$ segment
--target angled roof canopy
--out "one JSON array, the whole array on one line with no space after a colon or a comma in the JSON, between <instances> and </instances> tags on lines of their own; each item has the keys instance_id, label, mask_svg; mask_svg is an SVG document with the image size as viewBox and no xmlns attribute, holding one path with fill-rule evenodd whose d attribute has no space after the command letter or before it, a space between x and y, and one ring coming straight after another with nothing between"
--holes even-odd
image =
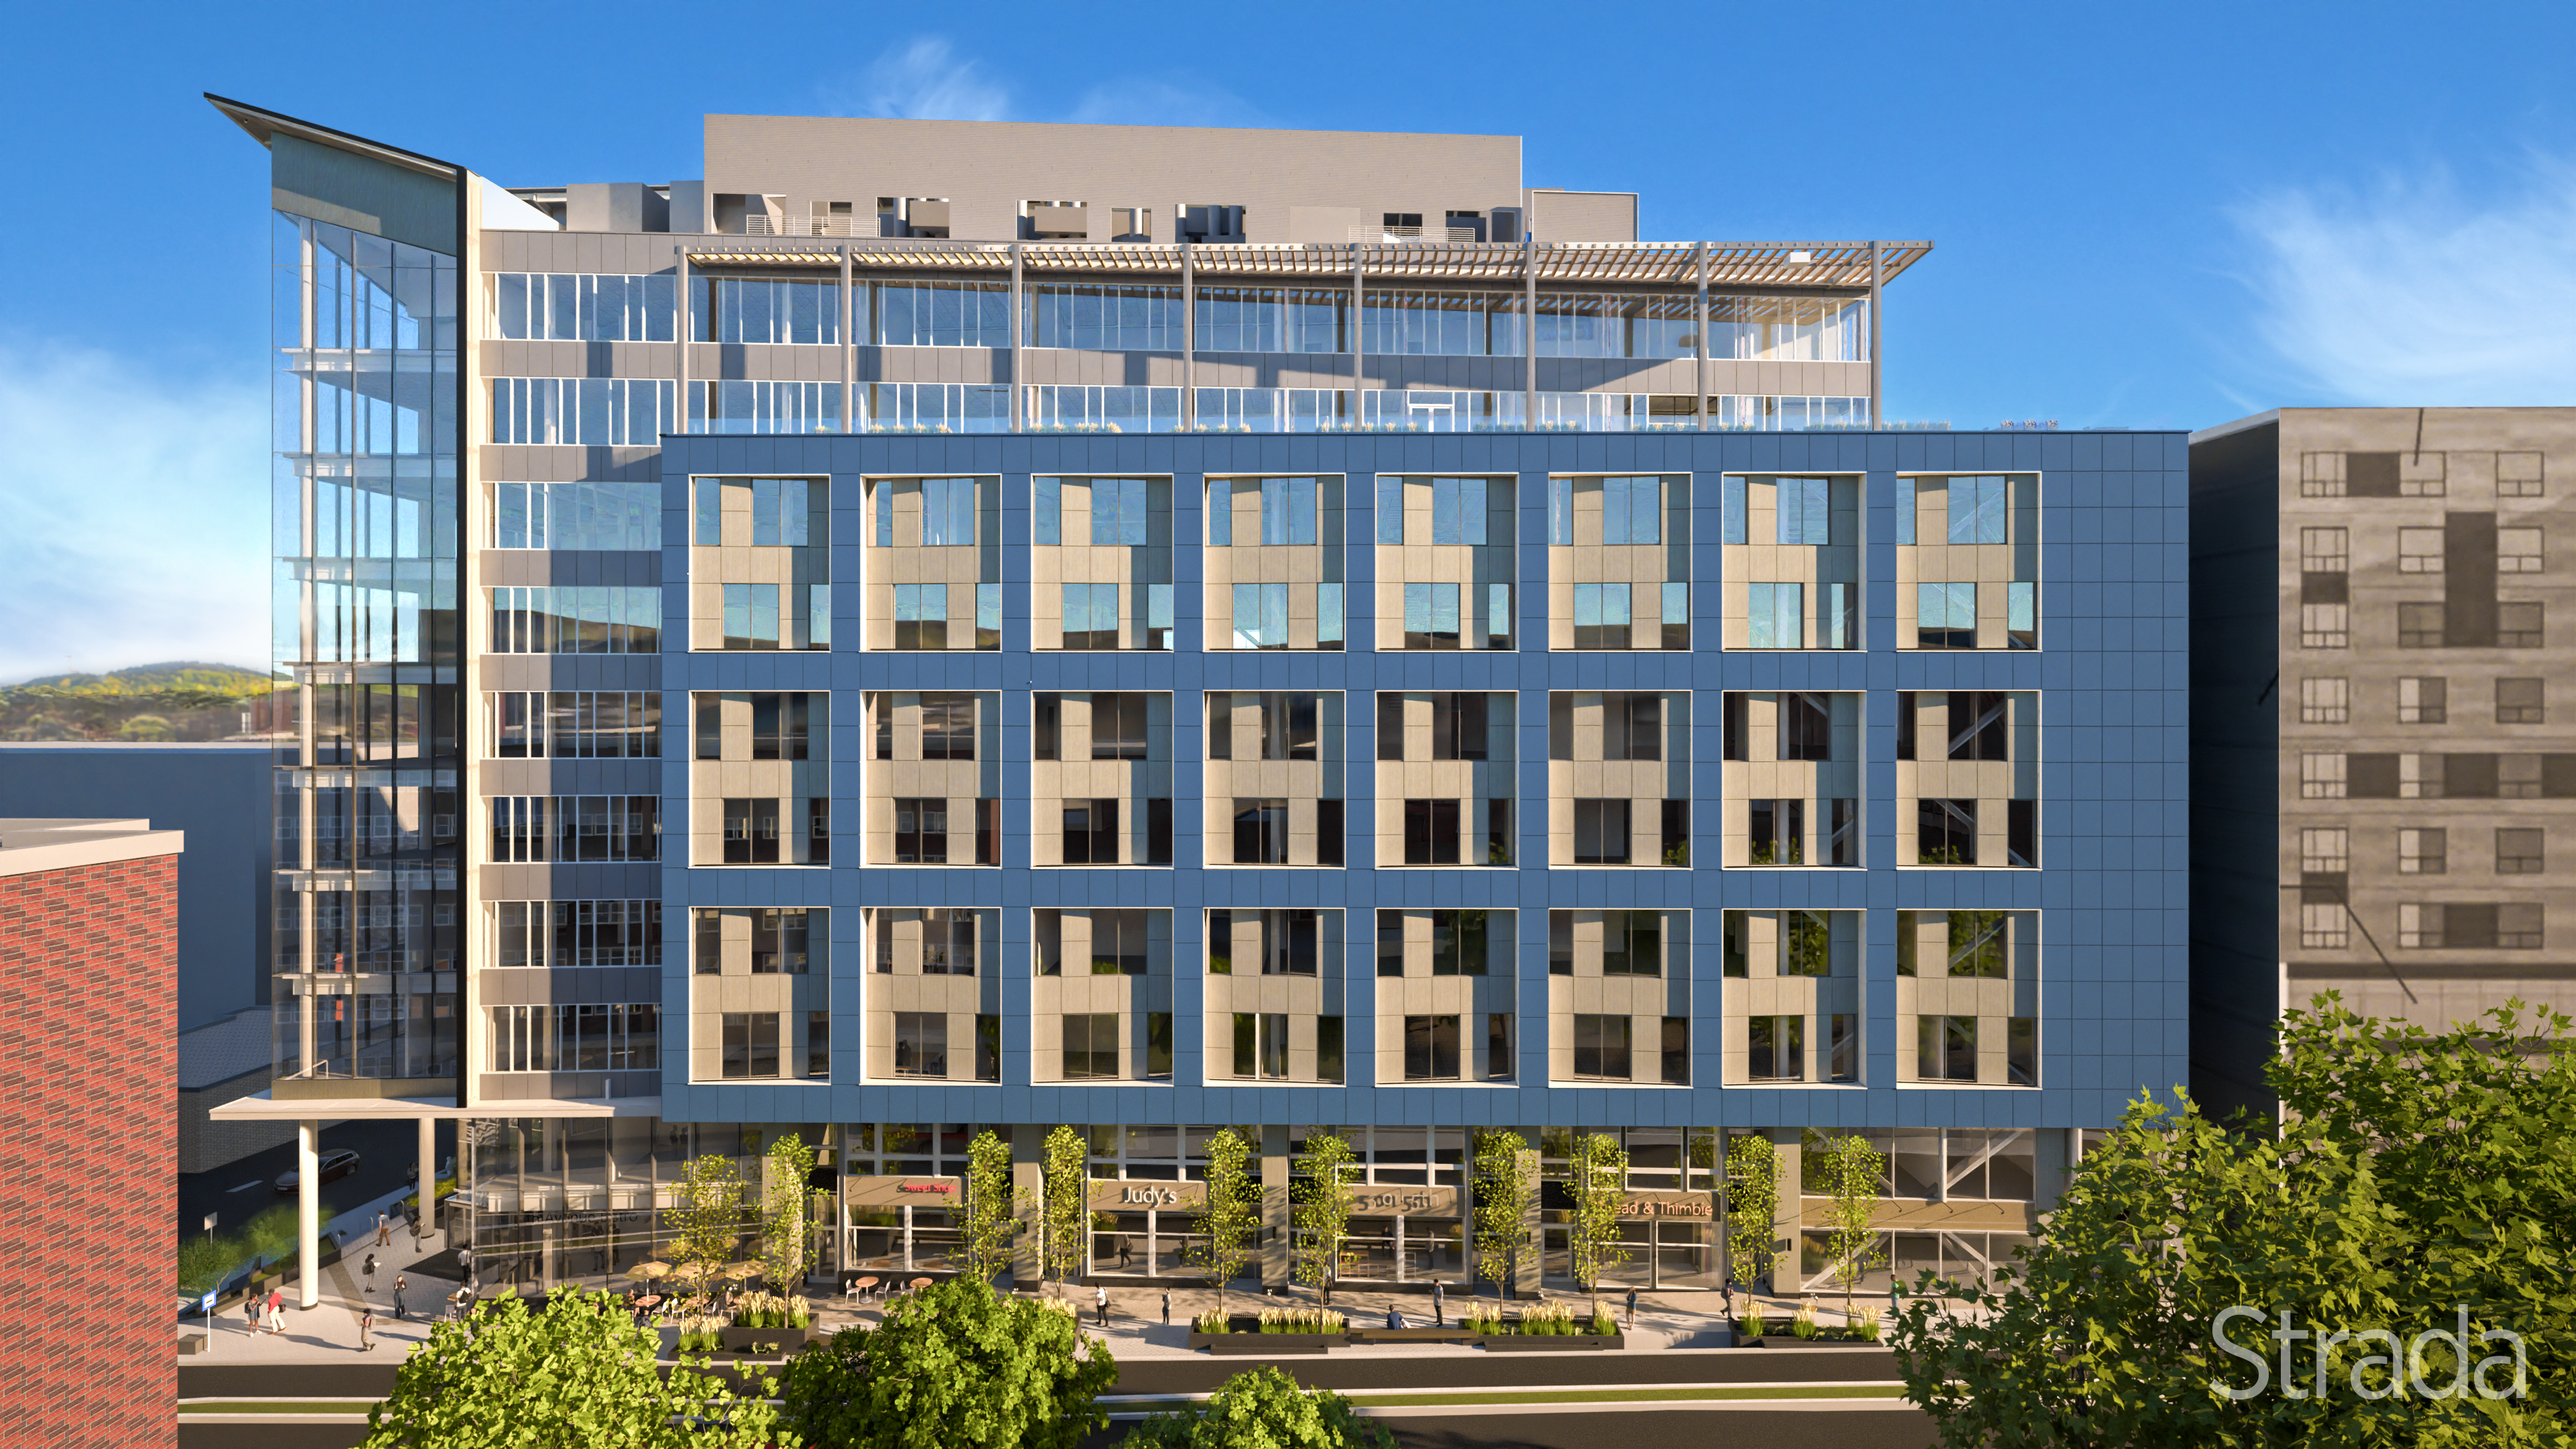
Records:
<instances>
[{"instance_id":1,"label":"angled roof canopy","mask_svg":"<svg viewBox=\"0 0 2576 1449\"><path fill-rule=\"evenodd\" d=\"M269 146L280 133L442 179L452 179L464 171L464 167L209 93L200 93L218 110L239 125L263 146Z\"/></svg>"}]
</instances>

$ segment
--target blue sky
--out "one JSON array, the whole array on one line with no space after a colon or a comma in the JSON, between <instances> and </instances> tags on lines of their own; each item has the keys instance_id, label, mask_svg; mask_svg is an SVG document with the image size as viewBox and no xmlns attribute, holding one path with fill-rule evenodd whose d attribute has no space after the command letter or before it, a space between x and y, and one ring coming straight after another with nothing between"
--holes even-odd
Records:
<instances>
[{"instance_id":1,"label":"blue sky","mask_svg":"<svg viewBox=\"0 0 2576 1449\"><path fill-rule=\"evenodd\" d=\"M906 12L925 29L876 29L883 8L728 12L696 5L545 6L329 7L32 6L14 17L6 185L16 223L0 232L0 517L0 679L185 656L255 662L264 651L263 152L198 99L208 89L472 166L505 185L696 177L703 112L872 114L1520 134L1530 184L1640 191L1644 235L1659 239L1932 238L1939 249L1890 290L1889 416L1975 427L2010 419L2194 429L2281 404L2576 403L2576 107L2563 82L2576 9L2562 6L1705 6L1692 11L1498 4L1324 13L1244 5L1184 11L1049 6Z\"/></svg>"}]
</instances>

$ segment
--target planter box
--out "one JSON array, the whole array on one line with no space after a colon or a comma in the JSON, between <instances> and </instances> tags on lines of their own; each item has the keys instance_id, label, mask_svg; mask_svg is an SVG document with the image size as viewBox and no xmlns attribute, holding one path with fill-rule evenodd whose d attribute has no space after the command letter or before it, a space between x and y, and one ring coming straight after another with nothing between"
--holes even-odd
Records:
<instances>
[{"instance_id":1,"label":"planter box","mask_svg":"<svg viewBox=\"0 0 2576 1449\"><path fill-rule=\"evenodd\" d=\"M1349 1336L1354 1343L1443 1342L1472 1343L1484 1336L1468 1329L1447 1327L1417 1327L1393 1330L1381 1328L1353 1328Z\"/></svg>"},{"instance_id":2,"label":"planter box","mask_svg":"<svg viewBox=\"0 0 2576 1449\"><path fill-rule=\"evenodd\" d=\"M1884 1341L1867 1341L1852 1339L1802 1339L1790 1334L1773 1333L1757 1338L1738 1336L1739 1346L1785 1349L1885 1350L1890 1346Z\"/></svg>"},{"instance_id":3,"label":"planter box","mask_svg":"<svg viewBox=\"0 0 2576 1449\"><path fill-rule=\"evenodd\" d=\"M1610 1351L1624 1349L1624 1334L1606 1336L1578 1334L1565 1336L1547 1335L1494 1335L1481 1337L1481 1344L1487 1351L1528 1352Z\"/></svg>"},{"instance_id":4,"label":"planter box","mask_svg":"<svg viewBox=\"0 0 2576 1449\"><path fill-rule=\"evenodd\" d=\"M1193 1350L1204 1349L1218 1355L1304 1354L1323 1353L1348 1342L1345 1335L1233 1333L1207 1334L1192 1331L1187 1344Z\"/></svg>"},{"instance_id":5,"label":"planter box","mask_svg":"<svg viewBox=\"0 0 2576 1449\"><path fill-rule=\"evenodd\" d=\"M782 1328L748 1328L726 1327L719 1330L720 1342L725 1352L766 1352L791 1353L805 1345L810 1329Z\"/></svg>"}]
</instances>

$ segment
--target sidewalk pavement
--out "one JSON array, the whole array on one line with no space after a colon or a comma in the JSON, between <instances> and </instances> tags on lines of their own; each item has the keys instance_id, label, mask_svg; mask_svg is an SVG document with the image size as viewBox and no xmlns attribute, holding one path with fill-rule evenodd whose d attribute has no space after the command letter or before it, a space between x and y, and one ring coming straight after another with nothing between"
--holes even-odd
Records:
<instances>
[{"instance_id":1,"label":"sidewalk pavement","mask_svg":"<svg viewBox=\"0 0 2576 1449\"><path fill-rule=\"evenodd\" d=\"M342 1258L324 1268L321 1301L309 1311L296 1308L291 1275L286 1288L285 1333L250 1332L237 1300L228 1300L215 1319L211 1345L192 1360L196 1363L279 1363L381 1357L399 1361L411 1344L427 1339L428 1323L445 1310L445 1298L462 1286L456 1278L435 1278L413 1270L413 1265L436 1255L449 1246L446 1232L427 1233L415 1242L401 1216L395 1215L389 1245L376 1248L371 1217L363 1235L353 1230ZM361 1303L375 1309L374 1351L360 1353L358 1315ZM392 1283L398 1275L408 1279L404 1298L408 1319L394 1319ZM180 1338L205 1335L204 1318L190 1317L179 1325ZM371 1280L360 1271L368 1252L376 1253L379 1268Z\"/></svg>"}]
</instances>

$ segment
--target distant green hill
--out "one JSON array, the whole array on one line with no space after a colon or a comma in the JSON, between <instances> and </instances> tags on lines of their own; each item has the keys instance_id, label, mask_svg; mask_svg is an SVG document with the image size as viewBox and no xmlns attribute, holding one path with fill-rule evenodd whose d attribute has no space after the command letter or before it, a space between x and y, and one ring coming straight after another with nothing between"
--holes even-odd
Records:
<instances>
[{"instance_id":1,"label":"distant green hill","mask_svg":"<svg viewBox=\"0 0 2576 1449\"><path fill-rule=\"evenodd\" d=\"M72 673L28 679L13 687L39 686L84 695L126 695L180 690L236 694L265 693L271 686L269 676L263 671L200 661L177 661L128 667L103 674Z\"/></svg>"}]
</instances>

